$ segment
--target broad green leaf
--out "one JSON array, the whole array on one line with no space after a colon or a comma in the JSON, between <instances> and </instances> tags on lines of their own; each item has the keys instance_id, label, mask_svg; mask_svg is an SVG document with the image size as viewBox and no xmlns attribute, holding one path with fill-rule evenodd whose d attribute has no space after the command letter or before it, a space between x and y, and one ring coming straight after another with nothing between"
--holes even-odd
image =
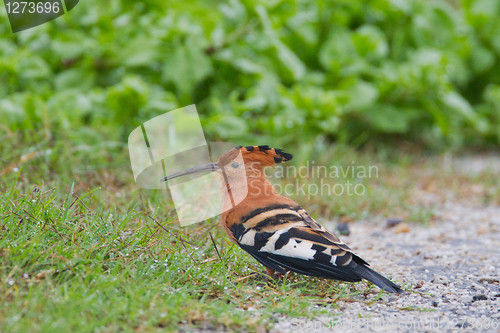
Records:
<instances>
[{"instance_id":1,"label":"broad green leaf","mask_svg":"<svg viewBox=\"0 0 500 333\"><path fill-rule=\"evenodd\" d=\"M76 58L82 56L87 56L91 54L96 51L97 45L97 41L89 36L83 31L64 31L55 35L52 44L52 48L55 54L58 58L65 59L71 59Z\"/></svg>"},{"instance_id":2,"label":"broad green leaf","mask_svg":"<svg viewBox=\"0 0 500 333\"><path fill-rule=\"evenodd\" d=\"M325 70L337 73L347 66L349 66L358 61L359 56L352 40L351 33L345 30L335 28L331 30L329 38L322 46L318 55L319 61Z\"/></svg>"},{"instance_id":3,"label":"broad green leaf","mask_svg":"<svg viewBox=\"0 0 500 333\"><path fill-rule=\"evenodd\" d=\"M352 109L362 109L371 105L377 101L378 95L379 97L377 88L373 84L366 82L362 81L358 81L348 90L350 98L348 106Z\"/></svg>"},{"instance_id":4,"label":"broad green leaf","mask_svg":"<svg viewBox=\"0 0 500 333\"><path fill-rule=\"evenodd\" d=\"M156 61L160 60L158 41L150 37L141 36L139 35L131 41L127 43L126 47L119 54L121 64L122 63L126 66L154 66Z\"/></svg>"},{"instance_id":5,"label":"broad green leaf","mask_svg":"<svg viewBox=\"0 0 500 333\"><path fill-rule=\"evenodd\" d=\"M359 55L366 58L370 60L380 60L388 55L388 44L386 38L384 34L380 29L375 26L371 25L365 25L356 30L352 37L355 46Z\"/></svg>"},{"instance_id":6,"label":"broad green leaf","mask_svg":"<svg viewBox=\"0 0 500 333\"><path fill-rule=\"evenodd\" d=\"M243 137L248 131L248 126L246 121L238 117L228 114L222 114L210 119L209 126L213 132L217 133L220 137L226 139Z\"/></svg>"},{"instance_id":7,"label":"broad green leaf","mask_svg":"<svg viewBox=\"0 0 500 333\"><path fill-rule=\"evenodd\" d=\"M62 72L56 75L54 79L54 83L57 90L61 90L74 88L78 88L84 91L91 88L94 85L95 73L91 71L87 70L83 68L73 68Z\"/></svg>"},{"instance_id":8,"label":"broad green leaf","mask_svg":"<svg viewBox=\"0 0 500 333\"><path fill-rule=\"evenodd\" d=\"M366 109L365 116L369 123L378 131L388 133L404 133L408 131L412 120L418 115L418 111L412 109L400 108L390 105L382 104L378 104Z\"/></svg>"},{"instance_id":9,"label":"broad green leaf","mask_svg":"<svg viewBox=\"0 0 500 333\"><path fill-rule=\"evenodd\" d=\"M41 58L35 55L25 58L20 59L19 68L21 71L20 75L23 79L28 80L32 80L48 78L51 73L51 71L47 63Z\"/></svg>"},{"instance_id":10,"label":"broad green leaf","mask_svg":"<svg viewBox=\"0 0 500 333\"><path fill-rule=\"evenodd\" d=\"M189 94L195 88L193 87L211 74L213 70L211 62L207 55L203 53L202 45L200 45L193 39L189 39L184 43L176 47L171 54L164 54L164 63L162 71L163 79L164 81L173 83L181 94Z\"/></svg>"},{"instance_id":11,"label":"broad green leaf","mask_svg":"<svg viewBox=\"0 0 500 333\"><path fill-rule=\"evenodd\" d=\"M303 62L296 56L294 52L287 47L279 38L276 32L273 28L267 12L264 7L260 5L256 7L256 11L259 17L260 21L263 26L265 34L269 39L276 49L278 58L290 71L292 75L294 80L300 80L305 74L306 68Z\"/></svg>"}]
</instances>

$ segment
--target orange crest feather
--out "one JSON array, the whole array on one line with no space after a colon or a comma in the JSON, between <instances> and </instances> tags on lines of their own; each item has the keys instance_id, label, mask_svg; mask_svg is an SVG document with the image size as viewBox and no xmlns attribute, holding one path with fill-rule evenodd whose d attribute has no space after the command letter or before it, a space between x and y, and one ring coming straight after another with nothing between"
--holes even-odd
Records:
<instances>
[{"instance_id":1,"label":"orange crest feather","mask_svg":"<svg viewBox=\"0 0 500 333\"><path fill-rule=\"evenodd\" d=\"M221 157L218 162L219 166L224 166L230 163L235 159L237 155L241 152L245 163L258 163L262 166L272 166L276 164L288 161L292 159L293 155L285 152L281 149L277 148L271 148L267 145L261 145L259 146L255 146L237 147L222 156Z\"/></svg>"}]
</instances>

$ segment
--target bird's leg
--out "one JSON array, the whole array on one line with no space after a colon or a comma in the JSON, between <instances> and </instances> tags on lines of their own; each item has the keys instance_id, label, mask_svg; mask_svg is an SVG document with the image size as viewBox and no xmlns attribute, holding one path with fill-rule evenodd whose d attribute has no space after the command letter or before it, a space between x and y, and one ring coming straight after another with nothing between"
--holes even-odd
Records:
<instances>
[{"instance_id":1,"label":"bird's leg","mask_svg":"<svg viewBox=\"0 0 500 333\"><path fill-rule=\"evenodd\" d=\"M280 273L273 270L268 267L265 267L268 275L273 279L275 280L286 274L287 273Z\"/></svg>"},{"instance_id":2,"label":"bird's leg","mask_svg":"<svg viewBox=\"0 0 500 333\"><path fill-rule=\"evenodd\" d=\"M275 278L275 274L276 272L268 267L265 267L268 275L272 278L274 279Z\"/></svg>"}]
</instances>

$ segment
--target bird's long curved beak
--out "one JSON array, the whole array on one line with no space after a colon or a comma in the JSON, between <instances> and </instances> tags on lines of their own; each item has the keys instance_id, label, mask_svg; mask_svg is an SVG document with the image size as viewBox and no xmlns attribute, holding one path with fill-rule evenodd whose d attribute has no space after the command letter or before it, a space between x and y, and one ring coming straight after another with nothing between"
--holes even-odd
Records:
<instances>
[{"instance_id":1,"label":"bird's long curved beak","mask_svg":"<svg viewBox=\"0 0 500 333\"><path fill-rule=\"evenodd\" d=\"M199 166L182 170L178 172L172 174L162 179L162 181L166 181L179 177L190 174L204 172L209 172L221 170L221 168L216 164L218 163L210 163L208 164Z\"/></svg>"}]
</instances>

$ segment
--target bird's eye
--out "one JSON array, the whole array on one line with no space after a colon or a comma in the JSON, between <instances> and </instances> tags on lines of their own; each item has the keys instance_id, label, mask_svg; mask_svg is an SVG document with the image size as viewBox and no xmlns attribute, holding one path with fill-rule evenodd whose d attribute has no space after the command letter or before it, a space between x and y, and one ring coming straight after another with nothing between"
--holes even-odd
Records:
<instances>
[{"instance_id":1,"label":"bird's eye","mask_svg":"<svg viewBox=\"0 0 500 333\"><path fill-rule=\"evenodd\" d=\"M233 162L232 164L231 162L231 167L235 169L239 167L240 164L237 162Z\"/></svg>"}]
</instances>

